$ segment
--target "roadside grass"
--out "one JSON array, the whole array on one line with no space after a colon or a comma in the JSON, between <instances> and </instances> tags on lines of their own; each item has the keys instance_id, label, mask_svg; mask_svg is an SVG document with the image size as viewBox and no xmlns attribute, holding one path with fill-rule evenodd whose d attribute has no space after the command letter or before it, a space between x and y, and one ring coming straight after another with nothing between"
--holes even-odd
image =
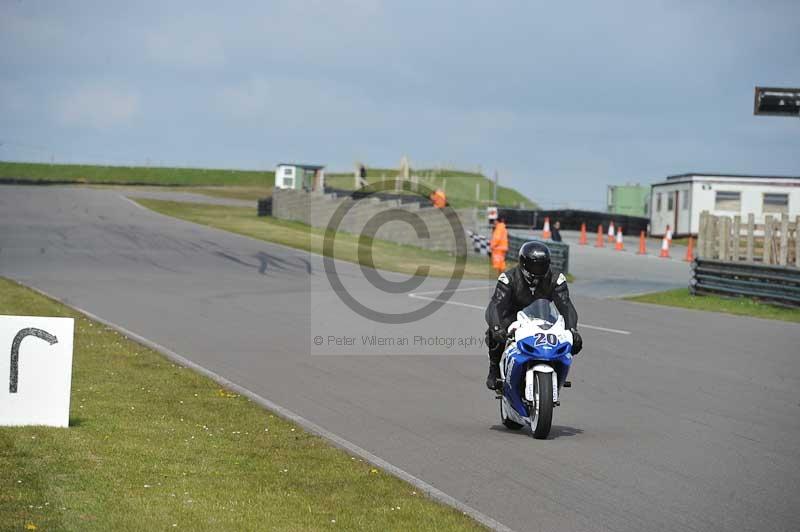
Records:
<instances>
[{"instance_id":1,"label":"roadside grass","mask_svg":"<svg viewBox=\"0 0 800 532\"><path fill-rule=\"evenodd\" d=\"M260 199L267 198L272 196L273 186L266 187L256 186L245 187L233 186L227 186L225 187L188 187L181 189L187 192L195 192L211 196L234 199L249 200L256 201Z\"/></svg>"},{"instance_id":2,"label":"roadside grass","mask_svg":"<svg viewBox=\"0 0 800 532\"><path fill-rule=\"evenodd\" d=\"M673 238L670 243L672 245L688 246L688 241L689 241L688 237L682 237L678 238ZM651 236L647 238L652 242L656 242L660 244L664 237L655 237ZM693 237L693 243L696 247L697 241L696 237ZM634 235L637 237L638 239L638 235Z\"/></svg>"},{"instance_id":3,"label":"roadside grass","mask_svg":"<svg viewBox=\"0 0 800 532\"><path fill-rule=\"evenodd\" d=\"M69 429L38 427L2 427L0 435L0 530L140 531L145 530L482 530L473 520L416 492L410 485L334 447L244 398L148 349L58 303L6 279L0 278L0 314L63 316L76 318L70 422Z\"/></svg>"},{"instance_id":4,"label":"roadside grass","mask_svg":"<svg viewBox=\"0 0 800 532\"><path fill-rule=\"evenodd\" d=\"M673 238L671 242L671 244L675 245L688 246L689 237L681 237L679 238ZM694 243L696 246L696 239L693 239ZM659 242L661 242L661 239L658 239Z\"/></svg>"},{"instance_id":5,"label":"roadside grass","mask_svg":"<svg viewBox=\"0 0 800 532\"><path fill-rule=\"evenodd\" d=\"M255 201L272 196L273 187L251 186L171 186L167 188L159 186L149 186L145 185L139 186L108 184L100 185L85 185L90 188L97 189L112 189L128 191L185 192L215 197Z\"/></svg>"},{"instance_id":6,"label":"roadside grass","mask_svg":"<svg viewBox=\"0 0 800 532\"><path fill-rule=\"evenodd\" d=\"M263 240L276 243L323 255L324 229L311 227L301 223L282 220L271 217L258 217L253 208L211 205L136 198L137 202L150 209L163 214ZM421 266L427 266L431 276L450 277L455 267L455 257L445 252L426 250L421 248L374 239L372 246L374 266L384 270L412 274ZM335 237L334 258L360 264L358 254L358 235L340 232ZM472 256L471 245L468 241L468 256L465 266L464 278L477 279L494 279L497 275L490 267L489 257Z\"/></svg>"},{"instance_id":7,"label":"roadside grass","mask_svg":"<svg viewBox=\"0 0 800 532\"><path fill-rule=\"evenodd\" d=\"M787 308L756 301L752 299L743 297L737 298L729 298L711 295L691 295L687 289L683 288L623 298L630 301L649 303L691 309L778 320L793 322L800 322L800 309Z\"/></svg>"},{"instance_id":8,"label":"roadside grass","mask_svg":"<svg viewBox=\"0 0 800 532\"><path fill-rule=\"evenodd\" d=\"M272 187L274 182L274 172L267 171L162 167L142 167L54 164L7 162L0 161L0 180L11 180L15 179L31 181L52 182L124 184L167 185L195 186L199 185Z\"/></svg>"}]
</instances>

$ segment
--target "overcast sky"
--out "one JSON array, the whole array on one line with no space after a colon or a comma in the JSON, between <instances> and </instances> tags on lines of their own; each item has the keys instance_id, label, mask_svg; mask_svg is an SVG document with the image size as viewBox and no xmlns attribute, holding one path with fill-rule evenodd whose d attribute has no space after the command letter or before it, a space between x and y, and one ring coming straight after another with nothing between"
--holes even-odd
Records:
<instances>
[{"instance_id":1,"label":"overcast sky","mask_svg":"<svg viewBox=\"0 0 800 532\"><path fill-rule=\"evenodd\" d=\"M357 159L373 166L396 166L406 153L415 168L443 164L500 173L502 183L511 185L547 206L604 207L606 184L655 181L671 174L695 171L800 175L800 120L752 116L754 85L800 86L800 1L667 1L591 2L363 0L216 2L183 1L155 2L0 0L0 160L150 164L271 169L279 160L294 160L326 164L330 170L350 170Z\"/></svg>"}]
</instances>

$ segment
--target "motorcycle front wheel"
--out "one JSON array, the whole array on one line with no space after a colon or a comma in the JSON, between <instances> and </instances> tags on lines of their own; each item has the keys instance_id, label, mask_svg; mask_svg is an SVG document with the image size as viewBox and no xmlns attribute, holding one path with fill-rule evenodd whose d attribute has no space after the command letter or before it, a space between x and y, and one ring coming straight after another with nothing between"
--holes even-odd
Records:
<instances>
[{"instance_id":1,"label":"motorcycle front wheel","mask_svg":"<svg viewBox=\"0 0 800 532\"><path fill-rule=\"evenodd\" d=\"M551 428L553 411L553 373L542 373L536 372L534 378L534 386L535 402L532 407L531 418L531 429L533 437L537 439L547 439Z\"/></svg>"}]
</instances>

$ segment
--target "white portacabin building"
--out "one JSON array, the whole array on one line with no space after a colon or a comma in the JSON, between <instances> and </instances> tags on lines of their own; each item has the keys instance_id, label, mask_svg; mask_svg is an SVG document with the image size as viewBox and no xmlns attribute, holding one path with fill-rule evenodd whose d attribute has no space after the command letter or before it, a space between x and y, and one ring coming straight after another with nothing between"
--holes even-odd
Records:
<instances>
[{"instance_id":1,"label":"white portacabin building","mask_svg":"<svg viewBox=\"0 0 800 532\"><path fill-rule=\"evenodd\" d=\"M784 212L793 220L800 215L800 176L771 176L699 173L688 173L666 177L665 181L652 184L650 203L650 233L654 236L664 236L669 225L675 236L698 235L700 212L707 211L716 216L741 216L745 221L749 213L753 213L757 224L763 223L767 215L779 219Z\"/></svg>"},{"instance_id":2,"label":"white portacabin building","mask_svg":"<svg viewBox=\"0 0 800 532\"><path fill-rule=\"evenodd\" d=\"M325 177L324 166L320 165L297 163L281 163L276 166L274 186L283 189L306 190L323 190L325 185Z\"/></svg>"}]
</instances>

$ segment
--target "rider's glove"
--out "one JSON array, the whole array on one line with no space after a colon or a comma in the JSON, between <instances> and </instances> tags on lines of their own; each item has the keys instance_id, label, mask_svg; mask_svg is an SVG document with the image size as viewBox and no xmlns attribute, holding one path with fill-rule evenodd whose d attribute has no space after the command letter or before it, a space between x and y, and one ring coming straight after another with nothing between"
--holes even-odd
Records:
<instances>
[{"instance_id":1,"label":"rider's glove","mask_svg":"<svg viewBox=\"0 0 800 532\"><path fill-rule=\"evenodd\" d=\"M507 340L508 335L506 330L498 325L494 325L492 329L492 335L495 341L500 344L505 345Z\"/></svg>"},{"instance_id":2,"label":"rider's glove","mask_svg":"<svg viewBox=\"0 0 800 532\"><path fill-rule=\"evenodd\" d=\"M582 349L583 343L582 338L577 329L574 328L569 330L572 332L573 338L573 343L571 351L573 355L577 355Z\"/></svg>"}]
</instances>

